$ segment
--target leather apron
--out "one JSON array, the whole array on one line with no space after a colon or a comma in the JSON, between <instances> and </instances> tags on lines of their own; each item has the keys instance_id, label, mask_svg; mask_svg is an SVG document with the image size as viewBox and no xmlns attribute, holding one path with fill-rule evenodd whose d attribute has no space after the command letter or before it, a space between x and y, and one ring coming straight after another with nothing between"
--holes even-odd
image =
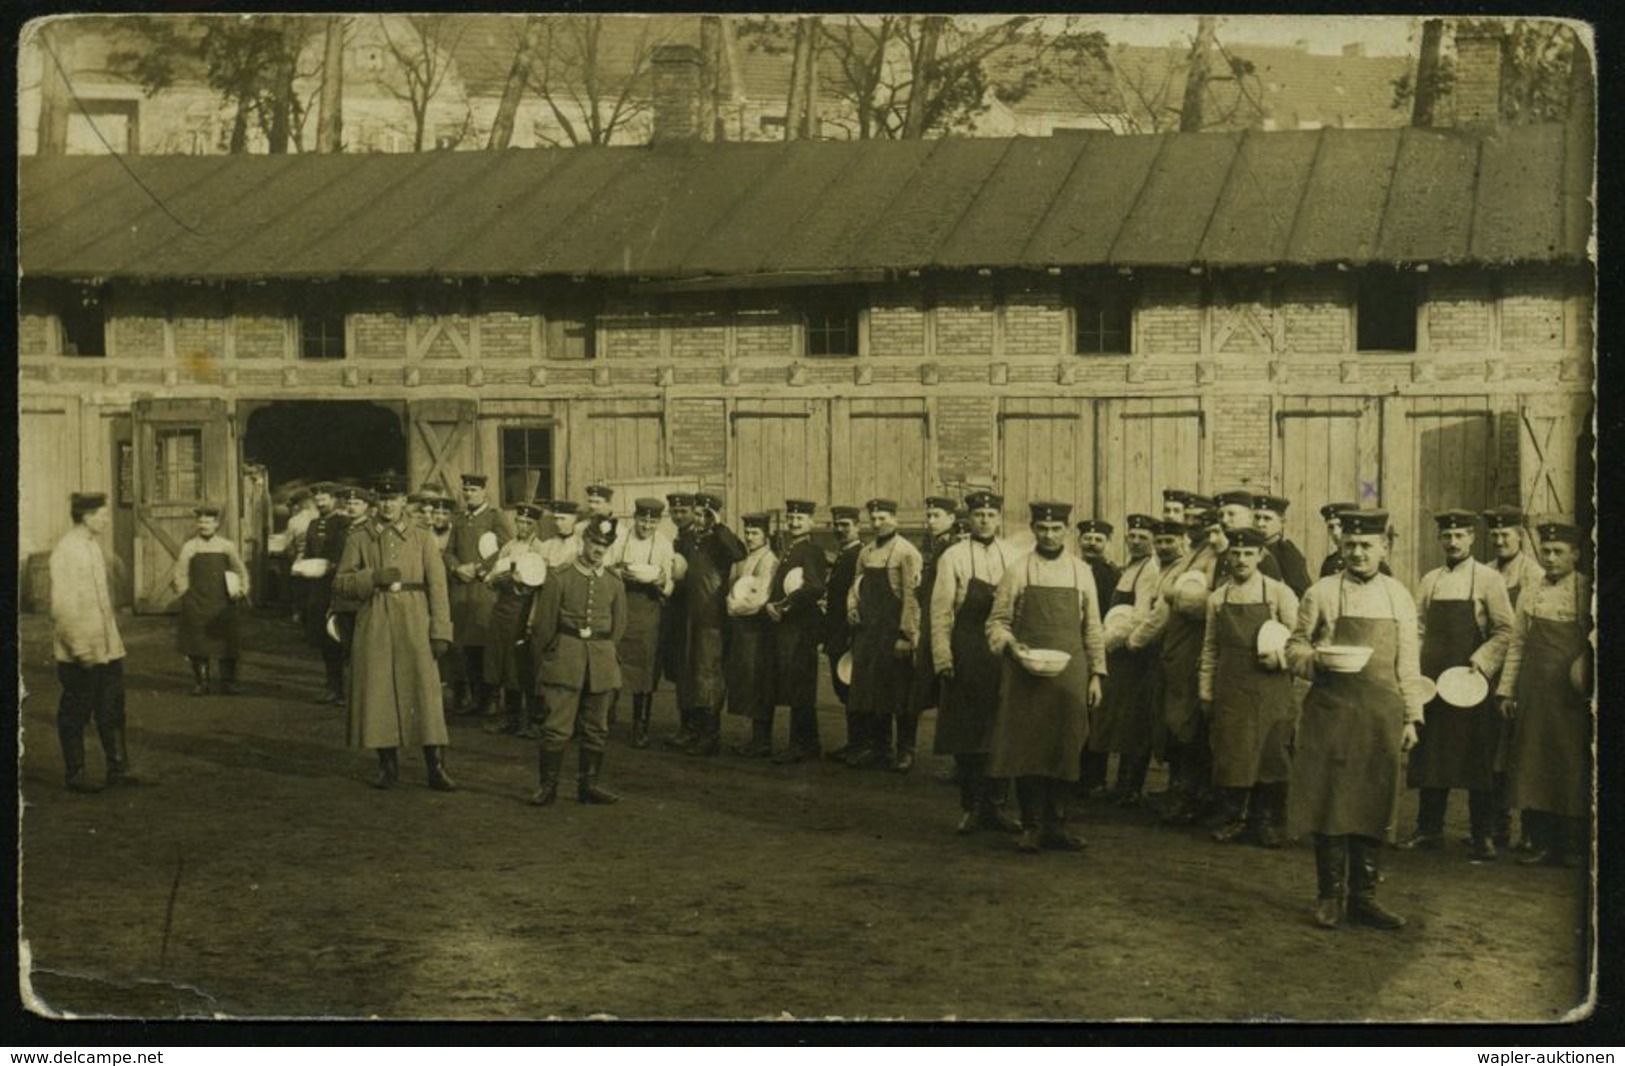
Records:
<instances>
[{"instance_id":1,"label":"leather apron","mask_svg":"<svg viewBox=\"0 0 1625 1066\"><path fill-rule=\"evenodd\" d=\"M938 676L933 668L931 648L931 602L940 556L953 541L945 537L941 538L928 535L926 549L923 554L921 579L916 594L920 609L920 634L916 645L915 658L907 709L913 714L939 707L941 697Z\"/></svg>"},{"instance_id":2,"label":"leather apron","mask_svg":"<svg viewBox=\"0 0 1625 1066\"><path fill-rule=\"evenodd\" d=\"M1523 660L1515 688L1517 711L1507 774L1509 807L1538 810L1569 817L1584 817L1589 809L1592 780L1591 746L1593 735L1593 714L1590 700L1574 690L1568 675L1574 659L1589 649L1585 623L1532 618L1525 637Z\"/></svg>"},{"instance_id":3,"label":"leather apron","mask_svg":"<svg viewBox=\"0 0 1625 1066\"><path fill-rule=\"evenodd\" d=\"M1133 652L1125 646L1107 653L1107 673L1101 705L1091 713L1088 746L1090 751L1134 755L1149 751L1152 747L1155 649L1149 647ZM1129 590L1112 589L1108 610L1120 606L1134 606L1135 599L1132 582ZM1135 571L1135 583L1146 564L1142 561L1140 570Z\"/></svg>"},{"instance_id":4,"label":"leather apron","mask_svg":"<svg viewBox=\"0 0 1625 1066\"><path fill-rule=\"evenodd\" d=\"M684 614L682 620L684 660L677 682L678 703L680 708L720 710L725 698L725 687L723 667L726 583L727 568L719 566L710 545L711 536L693 537L688 570L684 585Z\"/></svg>"},{"instance_id":5,"label":"leather apron","mask_svg":"<svg viewBox=\"0 0 1625 1066\"><path fill-rule=\"evenodd\" d=\"M1495 787L1495 762L1501 729L1499 715L1489 694L1484 701L1472 708L1459 708L1437 697L1426 706L1424 724L1418 728L1419 743L1408 755L1407 786L1417 788L1489 790ZM1471 574L1467 600L1431 600L1425 616L1425 637L1421 651L1421 673L1435 680L1447 669L1466 665L1482 642L1474 607L1476 568Z\"/></svg>"},{"instance_id":6,"label":"leather apron","mask_svg":"<svg viewBox=\"0 0 1625 1066\"><path fill-rule=\"evenodd\" d=\"M727 711L753 720L770 718L774 707L772 685L773 633L769 616L761 609L751 615L728 615L724 664L727 692ZM761 562L769 557L765 550L752 565L748 576L763 578Z\"/></svg>"},{"instance_id":7,"label":"leather apron","mask_svg":"<svg viewBox=\"0 0 1625 1066\"><path fill-rule=\"evenodd\" d=\"M534 692L536 683L533 658L528 643L524 643L536 590L516 584L508 584L499 590L491 614L489 628L490 642L482 659L483 680L487 683L524 692Z\"/></svg>"},{"instance_id":8,"label":"leather apron","mask_svg":"<svg viewBox=\"0 0 1625 1066\"><path fill-rule=\"evenodd\" d=\"M236 606L226 592L225 575L230 569L228 556L222 552L198 552L191 557L188 569L188 590L180 599L179 643L182 653L189 656L209 658L236 658L240 647Z\"/></svg>"},{"instance_id":9,"label":"leather apron","mask_svg":"<svg viewBox=\"0 0 1625 1066\"><path fill-rule=\"evenodd\" d=\"M1041 776L1072 782L1079 780L1079 758L1087 733L1087 689L1090 672L1082 636L1083 626L1077 582L1069 587L1037 587L1031 583L1033 559L1027 556L1028 583L1021 593L1011 625L1015 640L1032 648L1070 652L1068 666L1056 677L1034 677L1009 654L1004 658L999 706L993 730L989 775L995 777Z\"/></svg>"},{"instance_id":10,"label":"leather apron","mask_svg":"<svg viewBox=\"0 0 1625 1066\"><path fill-rule=\"evenodd\" d=\"M661 673L659 651L662 621L662 597L659 583L624 582L628 623L617 648L623 675L623 688L633 694L646 694L656 691ZM651 562L656 541L653 537L647 539L647 562ZM637 541L634 537L625 547L629 555Z\"/></svg>"},{"instance_id":11,"label":"leather apron","mask_svg":"<svg viewBox=\"0 0 1625 1066\"><path fill-rule=\"evenodd\" d=\"M1289 833L1294 836L1310 833L1333 835L1351 834L1391 840L1397 813L1405 703L1397 680L1398 622L1393 618L1354 618L1340 612L1333 633L1333 643L1370 646L1374 653L1358 674L1321 672L1305 698L1296 736L1290 791Z\"/></svg>"},{"instance_id":12,"label":"leather apron","mask_svg":"<svg viewBox=\"0 0 1625 1066\"><path fill-rule=\"evenodd\" d=\"M1162 635L1160 662L1162 678L1162 711L1168 737L1181 743L1188 743L1195 737L1199 723L1198 700L1199 696L1198 679L1205 622L1188 619L1170 605L1170 614Z\"/></svg>"},{"instance_id":13,"label":"leather apron","mask_svg":"<svg viewBox=\"0 0 1625 1066\"><path fill-rule=\"evenodd\" d=\"M1257 663L1257 635L1264 623L1274 617L1268 602L1236 603L1225 599L1215 619L1218 658L1215 670L1210 738L1213 756L1213 784L1224 788L1249 788L1256 784L1286 782L1290 777L1291 764L1288 752L1296 715L1296 702L1291 676L1286 672L1264 670Z\"/></svg>"},{"instance_id":14,"label":"leather apron","mask_svg":"<svg viewBox=\"0 0 1625 1066\"><path fill-rule=\"evenodd\" d=\"M912 658L897 658L893 648L900 633L903 601L892 589L886 565L863 567L859 582L858 625L854 631L851 652L853 657L851 686L848 706L851 713L883 715L902 713L906 709L912 674Z\"/></svg>"},{"instance_id":15,"label":"leather apron","mask_svg":"<svg viewBox=\"0 0 1625 1066\"><path fill-rule=\"evenodd\" d=\"M819 636L824 624L824 617L816 602L790 601L783 584L790 571L800 566L809 553L816 555L819 551L808 539L788 548L773 577L769 600L782 605L788 602L790 606L772 626L772 655L773 661L772 700L773 704L802 709L813 708L817 706L820 663L818 651Z\"/></svg>"},{"instance_id":16,"label":"leather apron","mask_svg":"<svg viewBox=\"0 0 1625 1066\"><path fill-rule=\"evenodd\" d=\"M996 587L990 582L975 576L976 554L971 550L972 576L967 584L965 598L954 616L950 639L953 658L954 677L943 683L933 750L939 755L967 755L984 754L991 750L993 725L999 705L1001 678L1000 658L989 649L985 626L994 602Z\"/></svg>"}]
</instances>

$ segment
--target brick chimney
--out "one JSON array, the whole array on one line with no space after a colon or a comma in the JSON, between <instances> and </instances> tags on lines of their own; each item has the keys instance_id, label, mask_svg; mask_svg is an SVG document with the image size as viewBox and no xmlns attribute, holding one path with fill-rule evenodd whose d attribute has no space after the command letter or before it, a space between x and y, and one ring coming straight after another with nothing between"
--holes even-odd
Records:
<instances>
[{"instance_id":1,"label":"brick chimney","mask_svg":"<svg viewBox=\"0 0 1625 1066\"><path fill-rule=\"evenodd\" d=\"M1458 30L1455 41L1456 48L1453 107L1456 126L1466 128L1492 126L1499 122L1505 39L1496 29Z\"/></svg>"},{"instance_id":2,"label":"brick chimney","mask_svg":"<svg viewBox=\"0 0 1625 1066\"><path fill-rule=\"evenodd\" d=\"M700 104L702 83L701 54L695 46L683 44L668 44L655 48L651 61L653 76L653 119L652 144L702 140Z\"/></svg>"}]
</instances>

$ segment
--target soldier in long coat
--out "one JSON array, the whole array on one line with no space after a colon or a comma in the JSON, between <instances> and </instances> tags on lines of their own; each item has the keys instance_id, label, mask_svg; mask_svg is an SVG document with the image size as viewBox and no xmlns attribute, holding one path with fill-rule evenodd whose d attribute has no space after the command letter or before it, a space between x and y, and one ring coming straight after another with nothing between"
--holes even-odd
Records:
<instances>
[{"instance_id":1,"label":"soldier in long coat","mask_svg":"<svg viewBox=\"0 0 1625 1066\"><path fill-rule=\"evenodd\" d=\"M976 491L965 498L970 535L949 548L940 557L931 600L931 646L933 667L942 688L934 745L935 753L953 756L962 812L957 832L966 834L981 830L1020 832L1020 825L1007 817L1002 808L1008 792L1008 780L991 776L988 769L1002 674L1001 658L989 647L986 628L1000 581L1020 553L997 538L1004 499L990 491Z\"/></svg>"},{"instance_id":2,"label":"soldier in long coat","mask_svg":"<svg viewBox=\"0 0 1625 1066\"><path fill-rule=\"evenodd\" d=\"M773 650L770 620L765 609L778 559L769 546L769 516L763 513L742 516L742 535L747 554L730 568L726 604L728 616L724 656L728 713L746 718L751 724L751 740L733 748L733 753L749 757L769 757L772 753L772 729L774 713L772 667ZM742 582L749 583L750 590L742 592Z\"/></svg>"},{"instance_id":3,"label":"soldier in long coat","mask_svg":"<svg viewBox=\"0 0 1625 1066\"><path fill-rule=\"evenodd\" d=\"M676 531L672 539L673 553L673 587L662 610L660 642L662 672L666 680L675 683L680 679L686 655L686 584L688 557L692 550L695 503L693 493L667 493L668 513ZM683 750L693 738L692 709L679 707L679 724L677 732L662 738L662 746L671 750Z\"/></svg>"},{"instance_id":4,"label":"soldier in long coat","mask_svg":"<svg viewBox=\"0 0 1625 1066\"><path fill-rule=\"evenodd\" d=\"M1379 572L1388 547L1386 510L1350 510L1340 515L1342 572L1317 581L1304 596L1286 651L1289 670L1313 684L1302 705L1294 747L1289 806L1289 836L1313 833L1318 887L1315 924L1336 929L1346 917L1357 924L1396 930L1406 921L1377 901L1382 846L1394 838L1401 756L1415 745L1422 717L1416 610L1411 595L1400 582ZM1317 647L1330 644L1367 647L1373 652L1358 673L1333 672L1319 662Z\"/></svg>"},{"instance_id":5,"label":"soldier in long coat","mask_svg":"<svg viewBox=\"0 0 1625 1066\"><path fill-rule=\"evenodd\" d=\"M1080 556L1089 566L1094 577L1098 594L1097 608L1102 621L1122 571L1107 558L1106 553L1114 528L1111 522L1096 518L1088 518L1076 523ZM1104 798L1108 792L1107 779L1110 749L1104 746L1107 740L1102 717L1106 710L1106 702L1103 698L1091 711L1090 738L1080 757L1079 789L1082 794L1098 799Z\"/></svg>"},{"instance_id":6,"label":"soldier in long coat","mask_svg":"<svg viewBox=\"0 0 1625 1066\"><path fill-rule=\"evenodd\" d=\"M485 723L486 733L517 734L534 740L539 734L539 706L533 657L526 641L529 618L537 588L525 580L518 565L521 557L532 554L543 560L545 543L536 535L541 508L533 503L518 503L514 508L515 537L501 547L485 580L497 594L490 621L490 640L483 655L484 681L498 691L497 702L502 715Z\"/></svg>"},{"instance_id":7,"label":"soldier in long coat","mask_svg":"<svg viewBox=\"0 0 1625 1066\"><path fill-rule=\"evenodd\" d=\"M1220 791L1224 822L1213 834L1218 843L1238 842L1249 833L1255 842L1267 847L1281 847L1290 774L1290 745L1297 712L1297 699L1281 652L1259 653L1258 636L1265 623L1273 621L1289 629L1297 622L1298 599L1284 583L1257 572L1264 551L1263 534L1257 529L1240 529L1229 534L1231 561L1229 578L1208 598L1199 681L1199 697L1210 725L1214 786Z\"/></svg>"},{"instance_id":8,"label":"soldier in long coat","mask_svg":"<svg viewBox=\"0 0 1625 1066\"><path fill-rule=\"evenodd\" d=\"M918 550L897 532L897 502L877 497L867 504L875 539L861 550L857 565L859 575L847 598L848 621L854 626L851 707L864 736L861 746L847 761L849 766L860 768L893 767L892 724L899 715L907 715L915 650L920 630L920 605L916 593L923 561Z\"/></svg>"},{"instance_id":9,"label":"soldier in long coat","mask_svg":"<svg viewBox=\"0 0 1625 1066\"><path fill-rule=\"evenodd\" d=\"M728 575L733 564L746 555L744 543L721 521L724 502L719 494L704 492L695 495L697 520L688 555L684 597L686 609L683 640L687 658L677 684L678 706L689 710L695 729L685 752L694 755L716 755L720 750L720 716L726 693L723 663L725 626L727 615Z\"/></svg>"},{"instance_id":10,"label":"soldier in long coat","mask_svg":"<svg viewBox=\"0 0 1625 1066\"><path fill-rule=\"evenodd\" d=\"M201 697L209 692L211 659L219 660L219 691L223 694L235 694L235 669L240 650L238 605L248 597L248 573L235 543L219 534L221 512L219 506L205 505L195 508L196 534L182 544L174 569L174 583L180 598L179 642L192 667L196 684L190 694Z\"/></svg>"},{"instance_id":11,"label":"soldier in long coat","mask_svg":"<svg viewBox=\"0 0 1625 1066\"><path fill-rule=\"evenodd\" d=\"M631 535L616 541L606 555L606 564L622 581L627 593L628 622L618 648L625 689L632 694L631 746L639 749L648 747L651 709L662 666L660 641L663 635L664 607L675 588L674 573L675 552L672 540L658 529L666 507L658 498L646 497L635 500ZM651 580L636 579L627 568L636 566L653 566L658 574Z\"/></svg>"},{"instance_id":12,"label":"soldier in long coat","mask_svg":"<svg viewBox=\"0 0 1625 1066\"><path fill-rule=\"evenodd\" d=\"M1015 780L1023 831L1017 846L1022 852L1082 850L1086 842L1065 831L1067 785L1076 783L1080 752L1087 736L1089 709L1100 701L1106 669L1101 622L1093 576L1087 564L1065 552L1066 523L1072 507L1065 503L1033 502L1030 507L1035 548L1007 569L996 591L985 629L990 649L1003 658L999 708L993 728L989 774ZM1036 676L1020 663L1019 656L1032 648L1070 653L1065 669L1053 676Z\"/></svg>"},{"instance_id":13,"label":"soldier in long coat","mask_svg":"<svg viewBox=\"0 0 1625 1066\"><path fill-rule=\"evenodd\" d=\"M373 787L388 789L399 779L398 749L403 746L423 746L429 788L450 792L456 787L445 770L444 750L449 743L435 658L449 642L452 634L444 564L430 533L411 523L405 515L405 480L388 474L378 480L378 517L351 527L335 581L335 592L358 603L351 656L353 675L350 697L348 735L351 746L376 750L379 764Z\"/></svg>"},{"instance_id":14,"label":"soldier in long coat","mask_svg":"<svg viewBox=\"0 0 1625 1066\"><path fill-rule=\"evenodd\" d=\"M1522 811L1535 850L1517 860L1523 864L1572 865L1586 852L1593 779L1592 752L1595 713L1591 701L1591 584L1577 569L1582 531L1571 524L1551 522L1539 526L1540 556L1547 573L1539 585L1525 588L1520 597L1511 641L1497 690L1500 711L1514 726L1508 769L1509 800Z\"/></svg>"},{"instance_id":15,"label":"soldier in long coat","mask_svg":"<svg viewBox=\"0 0 1625 1066\"><path fill-rule=\"evenodd\" d=\"M1509 601L1515 610L1522 590L1538 588L1544 581L1545 573L1533 544L1535 538L1525 530L1525 514L1519 507L1504 505L1482 512L1493 552L1490 563L1505 581ZM1500 808L1502 813L1493 837L1497 847L1507 847L1511 842L1510 808L1506 801L1506 769L1514 723L1504 718L1496 764L1497 789L1501 797ZM1525 819L1520 811L1520 838L1516 850L1526 854L1537 849L1523 825Z\"/></svg>"},{"instance_id":16,"label":"soldier in long coat","mask_svg":"<svg viewBox=\"0 0 1625 1066\"><path fill-rule=\"evenodd\" d=\"M486 476L468 473L460 477L465 510L455 516L444 561L450 585L451 607L455 645L462 650L469 693L458 693L459 710L494 716L496 688L484 681L483 655L490 638L490 615L496 601L496 593L484 580L501 547L515 536L510 517L487 501Z\"/></svg>"},{"instance_id":17,"label":"soldier in long coat","mask_svg":"<svg viewBox=\"0 0 1625 1066\"><path fill-rule=\"evenodd\" d=\"M771 623L771 703L790 708L790 734L788 746L774 757L775 764L787 765L821 757L817 713L819 662L818 644L824 620L819 604L825 593L827 567L823 551L811 539L815 501L791 498L785 502L785 545L774 573L765 611ZM771 718L767 735L771 739Z\"/></svg>"},{"instance_id":18,"label":"soldier in long coat","mask_svg":"<svg viewBox=\"0 0 1625 1066\"><path fill-rule=\"evenodd\" d=\"M1420 791L1416 831L1399 846L1408 849L1438 849L1444 846L1444 825L1451 788L1468 789L1473 861L1492 861L1498 856L1493 838L1504 816L1495 775L1501 728L1500 716L1490 696L1512 635L1513 615L1503 580L1495 570L1471 557L1477 516L1468 510L1448 510L1435 516L1445 564L1423 576L1418 591L1421 673L1436 681L1445 670L1466 666L1486 681L1486 698L1473 708L1459 708L1438 697L1425 707L1425 721L1408 762L1407 785Z\"/></svg>"},{"instance_id":19,"label":"soldier in long coat","mask_svg":"<svg viewBox=\"0 0 1625 1066\"><path fill-rule=\"evenodd\" d=\"M1100 709L1092 721L1087 750L1118 754L1115 782L1108 798L1119 806L1138 806L1149 767L1153 745L1155 649L1130 650L1127 641L1134 628L1148 620L1157 602L1161 565L1155 551L1159 521L1148 514L1131 514L1126 518L1125 544L1127 560L1107 600L1107 614L1119 606L1130 610L1128 625L1106 629L1104 638L1108 669ZM1176 548L1169 561L1177 561L1184 542L1182 527L1174 530L1177 535L1164 540Z\"/></svg>"},{"instance_id":20,"label":"soldier in long coat","mask_svg":"<svg viewBox=\"0 0 1625 1066\"><path fill-rule=\"evenodd\" d=\"M836 548L833 557L828 557L829 571L822 639L833 689L843 708L846 728L844 745L827 753L829 759L843 760L854 753L859 742L861 727L857 726L850 705L850 686L841 676L839 665L842 657L851 651L852 630L846 610L847 598L857 578L857 563L863 544L858 532L860 509L850 505L833 505L830 509Z\"/></svg>"},{"instance_id":21,"label":"soldier in long coat","mask_svg":"<svg viewBox=\"0 0 1625 1066\"><path fill-rule=\"evenodd\" d=\"M579 731L578 799L582 804L603 805L616 803L620 797L599 785L607 743L609 710L623 681L616 648L627 625L626 592L620 580L604 566L605 553L617 538L617 522L614 518L596 517L583 525L579 554L568 566L550 575L534 604L528 641L537 654L537 675L546 710L538 752L539 785L530 802L545 807L555 803L567 743Z\"/></svg>"}]
</instances>

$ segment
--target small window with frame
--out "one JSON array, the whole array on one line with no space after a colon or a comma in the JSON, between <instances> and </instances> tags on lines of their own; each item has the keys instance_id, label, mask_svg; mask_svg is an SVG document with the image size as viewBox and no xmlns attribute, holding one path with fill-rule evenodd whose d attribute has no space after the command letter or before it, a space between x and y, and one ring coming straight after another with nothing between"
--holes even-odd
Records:
<instances>
[{"instance_id":1,"label":"small window with frame","mask_svg":"<svg viewBox=\"0 0 1625 1066\"><path fill-rule=\"evenodd\" d=\"M181 503L202 500L204 459L202 430L194 427L157 430L154 438L155 458L152 496L155 503Z\"/></svg>"},{"instance_id":2,"label":"small window with frame","mask_svg":"<svg viewBox=\"0 0 1625 1066\"><path fill-rule=\"evenodd\" d=\"M596 345L598 302L593 292L567 290L546 296L543 301L544 355L546 359L580 361L596 359Z\"/></svg>"},{"instance_id":3,"label":"small window with frame","mask_svg":"<svg viewBox=\"0 0 1625 1066\"><path fill-rule=\"evenodd\" d=\"M853 357L861 355L860 322L866 295L860 290L842 289L826 292L812 292L806 298L803 311L803 354L807 357L830 358Z\"/></svg>"},{"instance_id":4,"label":"small window with frame","mask_svg":"<svg viewBox=\"0 0 1625 1066\"><path fill-rule=\"evenodd\" d=\"M347 357L346 314L332 294L319 287L305 287L300 293L301 303L297 313L299 329L299 358L313 360L341 360Z\"/></svg>"},{"instance_id":5,"label":"small window with frame","mask_svg":"<svg viewBox=\"0 0 1625 1066\"><path fill-rule=\"evenodd\" d=\"M1358 351L1415 353L1417 345L1418 277L1414 272L1402 271L1371 270L1358 277L1356 289L1356 347Z\"/></svg>"},{"instance_id":6,"label":"small window with frame","mask_svg":"<svg viewBox=\"0 0 1625 1066\"><path fill-rule=\"evenodd\" d=\"M57 304L57 317L59 332L59 353L68 357L104 357L106 353L106 335L105 292L100 288L84 286L68 288Z\"/></svg>"},{"instance_id":7,"label":"small window with frame","mask_svg":"<svg viewBox=\"0 0 1625 1066\"><path fill-rule=\"evenodd\" d=\"M1133 352L1133 322L1137 296L1130 284L1116 280L1086 283L1073 300L1074 353L1080 355L1127 355Z\"/></svg>"},{"instance_id":8,"label":"small window with frame","mask_svg":"<svg viewBox=\"0 0 1625 1066\"><path fill-rule=\"evenodd\" d=\"M549 426L503 426L500 437L501 488L503 501L509 505L540 499L548 499L553 497L554 453L553 428Z\"/></svg>"}]
</instances>

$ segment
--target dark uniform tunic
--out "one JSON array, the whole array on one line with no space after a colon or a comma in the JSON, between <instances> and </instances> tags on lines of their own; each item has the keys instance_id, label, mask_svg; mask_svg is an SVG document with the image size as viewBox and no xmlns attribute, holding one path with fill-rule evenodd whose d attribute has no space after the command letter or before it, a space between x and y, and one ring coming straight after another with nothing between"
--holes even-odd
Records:
<instances>
[{"instance_id":1,"label":"dark uniform tunic","mask_svg":"<svg viewBox=\"0 0 1625 1066\"><path fill-rule=\"evenodd\" d=\"M838 549L829 568L826 602L822 638L836 695L843 705L848 702L849 684L840 680L837 669L840 658L851 649L852 631L846 608L849 594L857 576L857 563L863 546L860 540L855 541Z\"/></svg>"},{"instance_id":2,"label":"dark uniform tunic","mask_svg":"<svg viewBox=\"0 0 1625 1066\"><path fill-rule=\"evenodd\" d=\"M728 601L727 639L724 657L728 712L755 720L770 717L774 705L772 685L773 635L764 605L747 612L729 594ZM745 577L755 578L763 587L769 587L777 564L775 555L765 545L731 566L729 588Z\"/></svg>"},{"instance_id":3,"label":"dark uniform tunic","mask_svg":"<svg viewBox=\"0 0 1625 1066\"><path fill-rule=\"evenodd\" d=\"M315 517L306 528L302 559L325 559L329 563L327 573L321 578L304 579L305 599L302 607L301 621L306 645L323 650L333 642L325 627L332 604L334 582L350 525L349 515L336 510Z\"/></svg>"},{"instance_id":4,"label":"dark uniform tunic","mask_svg":"<svg viewBox=\"0 0 1625 1066\"><path fill-rule=\"evenodd\" d=\"M781 615L772 628L772 704L810 710L816 706L818 690L818 643L824 620L819 604L826 592L827 566L823 552L808 535L789 545L773 576L768 602L778 605ZM790 572L800 569L803 584L794 594L785 592L785 580Z\"/></svg>"},{"instance_id":5,"label":"dark uniform tunic","mask_svg":"<svg viewBox=\"0 0 1625 1066\"><path fill-rule=\"evenodd\" d=\"M1088 748L1092 751L1137 756L1151 751L1153 735L1156 647L1131 649L1125 641L1115 648L1108 643L1106 652L1108 673L1098 714L1092 715ZM1154 607L1161 571L1155 557L1148 556L1125 567L1111 591L1106 610L1125 605L1133 609L1135 626L1148 619Z\"/></svg>"},{"instance_id":6,"label":"dark uniform tunic","mask_svg":"<svg viewBox=\"0 0 1625 1066\"><path fill-rule=\"evenodd\" d=\"M541 743L545 750L562 751L575 731L579 715L584 751L603 751L608 735L608 710L623 682L616 647L624 632L627 618L626 595L622 582L605 568L594 569L578 558L550 575L535 600L529 632L531 648L535 649L538 684L546 706Z\"/></svg>"},{"instance_id":7,"label":"dark uniform tunic","mask_svg":"<svg viewBox=\"0 0 1625 1066\"><path fill-rule=\"evenodd\" d=\"M746 550L739 538L725 526L719 524L706 531L696 533L691 543L684 594L685 608L682 631L685 659L677 683L678 705L684 709L720 709L725 697L725 683L723 669L723 636L726 619L727 577L732 564L745 556Z\"/></svg>"},{"instance_id":8,"label":"dark uniform tunic","mask_svg":"<svg viewBox=\"0 0 1625 1066\"><path fill-rule=\"evenodd\" d=\"M686 658L687 582L685 569L685 580L675 582L662 611L659 643L662 672L666 680L676 683L682 675ZM682 557L685 568L691 566L695 540L692 526L678 531L673 541L673 554Z\"/></svg>"},{"instance_id":9,"label":"dark uniform tunic","mask_svg":"<svg viewBox=\"0 0 1625 1066\"><path fill-rule=\"evenodd\" d=\"M1306 559L1301 550L1290 540L1283 536L1268 544L1268 548L1278 562L1281 573L1280 579L1290 588L1295 596L1301 598L1312 582L1308 569Z\"/></svg>"},{"instance_id":10,"label":"dark uniform tunic","mask_svg":"<svg viewBox=\"0 0 1625 1066\"><path fill-rule=\"evenodd\" d=\"M921 554L921 576L915 594L920 607L920 636L916 647L914 668L908 709L916 713L938 706L940 696L937 675L932 668L931 603L938 562L942 554L956 542L952 531L939 535L927 534L926 542Z\"/></svg>"},{"instance_id":11,"label":"dark uniform tunic","mask_svg":"<svg viewBox=\"0 0 1625 1066\"><path fill-rule=\"evenodd\" d=\"M479 543L485 533L494 533L499 549L515 536L512 520L503 512L486 503L475 513L460 513L454 517L444 562L450 584L451 614L454 630L454 643L466 647L482 647L490 641L490 615L496 601L496 593L482 579L495 555L487 559L480 554ZM481 572L472 579L464 579L454 572L457 566L470 563L479 564Z\"/></svg>"},{"instance_id":12,"label":"dark uniform tunic","mask_svg":"<svg viewBox=\"0 0 1625 1066\"><path fill-rule=\"evenodd\" d=\"M489 684L521 692L533 691L535 687L534 663L528 644L524 643L531 610L537 590L518 582L510 563L524 553L542 554L545 544L534 536L527 541L514 540L503 546L497 561L509 564L496 567L487 582L496 592L496 602L492 609L488 650L482 659L483 679Z\"/></svg>"},{"instance_id":13,"label":"dark uniform tunic","mask_svg":"<svg viewBox=\"0 0 1625 1066\"><path fill-rule=\"evenodd\" d=\"M993 723L997 713L1002 672L1000 657L990 648L986 631L997 588L1016 553L995 539L984 543L971 539L952 546L939 559L938 575L932 598L932 671L952 667L953 677L943 681L934 742L935 753L960 756L981 755L991 751Z\"/></svg>"}]
</instances>

